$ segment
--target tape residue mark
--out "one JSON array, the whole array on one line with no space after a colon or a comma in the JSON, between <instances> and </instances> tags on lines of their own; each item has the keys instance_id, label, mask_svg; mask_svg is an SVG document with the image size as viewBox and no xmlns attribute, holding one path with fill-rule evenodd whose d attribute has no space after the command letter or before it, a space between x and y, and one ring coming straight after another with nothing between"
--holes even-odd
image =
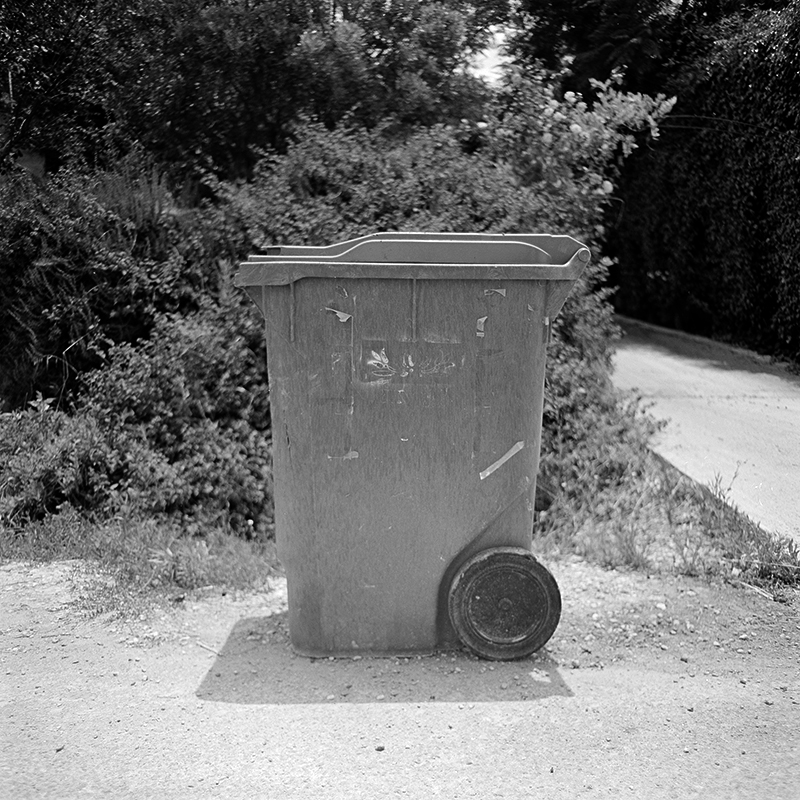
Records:
<instances>
[{"instance_id":1,"label":"tape residue mark","mask_svg":"<svg viewBox=\"0 0 800 800\"><path fill-rule=\"evenodd\" d=\"M524 441L518 441L500 458L480 473L480 479L484 480L492 474L502 466L517 453L523 449L525 445Z\"/></svg>"},{"instance_id":2,"label":"tape residue mark","mask_svg":"<svg viewBox=\"0 0 800 800\"><path fill-rule=\"evenodd\" d=\"M333 456L329 455L326 457L330 460L351 460L359 458L359 452L351 449L348 453L343 456Z\"/></svg>"}]
</instances>

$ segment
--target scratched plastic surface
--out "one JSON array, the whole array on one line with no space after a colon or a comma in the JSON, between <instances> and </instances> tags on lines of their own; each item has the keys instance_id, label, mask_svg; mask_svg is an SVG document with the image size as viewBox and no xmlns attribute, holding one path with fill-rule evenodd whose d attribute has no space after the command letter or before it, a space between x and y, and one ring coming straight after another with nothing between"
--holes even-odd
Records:
<instances>
[{"instance_id":1,"label":"scratched plastic surface","mask_svg":"<svg viewBox=\"0 0 800 800\"><path fill-rule=\"evenodd\" d=\"M539 457L546 341L550 324L575 280L403 277L406 265L400 260L384 264L384 277L302 277L287 284L270 285L270 275L286 269L285 258L315 258L305 249L303 253L278 253L238 280L264 311L272 404L277 550L288 576L290 637L296 651L308 655L398 654L430 651L456 640L445 609L450 581L457 568L475 553L494 546L530 547L535 485ZM499 241L492 249L493 260L502 265L503 251L519 253L518 242ZM572 277L577 254L584 265L589 251L571 239ZM569 261L560 250L550 264ZM397 240L390 251L397 258Z\"/></svg>"}]
</instances>

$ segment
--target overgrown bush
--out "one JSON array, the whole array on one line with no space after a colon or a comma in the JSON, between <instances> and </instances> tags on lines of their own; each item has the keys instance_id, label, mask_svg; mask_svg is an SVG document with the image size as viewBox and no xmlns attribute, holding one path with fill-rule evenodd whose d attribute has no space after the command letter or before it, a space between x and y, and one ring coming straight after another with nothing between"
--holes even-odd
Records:
<instances>
[{"instance_id":1,"label":"overgrown bush","mask_svg":"<svg viewBox=\"0 0 800 800\"><path fill-rule=\"evenodd\" d=\"M157 315L152 338L137 345L118 344L104 354L105 366L84 376L84 396L73 416L52 408L52 400L38 400L33 409L5 414L0 419L0 524L19 526L57 511L65 504L103 518L118 512L123 504L142 514L160 514L179 520L186 531L200 533L213 527L231 530L245 537L266 537L272 521L268 398L260 328L248 308L219 308L207 303L196 315Z\"/></svg>"},{"instance_id":2,"label":"overgrown bush","mask_svg":"<svg viewBox=\"0 0 800 800\"><path fill-rule=\"evenodd\" d=\"M27 410L0 415L0 525L20 526L57 512L63 506L68 505L83 510L92 510L102 507L112 494L112 482L119 467L120 455L111 448L95 419L87 416L70 416L52 407L53 401L39 398Z\"/></svg>"},{"instance_id":3,"label":"overgrown bush","mask_svg":"<svg viewBox=\"0 0 800 800\"><path fill-rule=\"evenodd\" d=\"M118 482L121 489L133 492L148 511L182 515L195 531L200 521L212 519L244 536L264 535L271 520L269 415L268 394L263 354L262 332L251 309L234 306L224 308L205 302L197 313L189 315L161 315L156 318L151 338L137 345L119 344L109 349L104 367L87 375L81 407L106 432L112 449L123 454L125 473Z\"/></svg>"},{"instance_id":4,"label":"overgrown bush","mask_svg":"<svg viewBox=\"0 0 800 800\"><path fill-rule=\"evenodd\" d=\"M602 211L613 188L610 181L617 156L629 154L636 146L635 131L657 132L657 120L671 108L672 100L617 93L613 84L597 85L602 95L592 110L572 94L559 101L543 75L531 80L513 72L484 124L458 127L438 125L399 138L388 129L338 128L332 131L312 122L298 127L286 154L268 153L256 167L254 179L246 183L213 183L215 191L225 200L230 215L245 228L252 248L291 243L322 245L380 230L487 232L549 231L572 234L592 244L602 238Z\"/></svg>"},{"instance_id":5,"label":"overgrown bush","mask_svg":"<svg viewBox=\"0 0 800 800\"><path fill-rule=\"evenodd\" d=\"M212 210L179 209L160 172L139 152L119 162L114 172L65 169L42 183L20 170L0 179L0 347L0 408L20 408L37 394L58 399L61 406L75 390L81 374L100 365L99 353L111 343L134 342L150 335L157 313L196 311L200 298L220 291L220 277L235 261L241 243Z\"/></svg>"}]
</instances>

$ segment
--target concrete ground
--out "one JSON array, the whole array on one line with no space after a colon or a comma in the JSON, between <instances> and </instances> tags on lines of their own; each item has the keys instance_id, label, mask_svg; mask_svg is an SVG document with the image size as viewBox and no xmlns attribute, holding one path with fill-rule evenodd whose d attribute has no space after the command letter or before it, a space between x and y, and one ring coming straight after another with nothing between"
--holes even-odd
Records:
<instances>
[{"instance_id":1,"label":"concrete ground","mask_svg":"<svg viewBox=\"0 0 800 800\"><path fill-rule=\"evenodd\" d=\"M606 570L571 558L551 565L565 599L561 625L546 648L523 662L489 663L459 651L414 658L306 659L293 654L286 636L286 584L276 579L270 592L239 596L208 593L125 619L86 616L79 599L93 589L82 584L80 564L0 565L0 798L11 800L66 800L89 798L184 800L380 800L389 799L502 800L626 798L637 800L800 800L800 674L800 625L795 602L778 603L758 593L688 578Z\"/></svg>"},{"instance_id":2,"label":"concrete ground","mask_svg":"<svg viewBox=\"0 0 800 800\"><path fill-rule=\"evenodd\" d=\"M655 417L668 422L655 441L655 450L685 474L708 486L719 480L723 489L730 489L730 501L768 531L800 540L800 377L754 353L698 337L621 318L624 335L615 358L614 384L622 390L634 390L643 396Z\"/></svg>"}]
</instances>

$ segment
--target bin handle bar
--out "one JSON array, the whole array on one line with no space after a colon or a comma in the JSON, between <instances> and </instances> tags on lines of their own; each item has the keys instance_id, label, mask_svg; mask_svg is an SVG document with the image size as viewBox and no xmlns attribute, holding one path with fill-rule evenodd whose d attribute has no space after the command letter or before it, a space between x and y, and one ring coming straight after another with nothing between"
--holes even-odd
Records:
<instances>
[{"instance_id":1,"label":"bin handle bar","mask_svg":"<svg viewBox=\"0 0 800 800\"><path fill-rule=\"evenodd\" d=\"M324 252L335 248L320 247L320 252L301 252L310 248L297 248L301 251L293 254L291 247L277 247L278 252L273 255L258 255L249 257L269 261L303 261L311 258L329 261L338 260L347 261L348 254L355 253L364 248L382 245L406 246L418 244L429 245L463 245L467 244L471 247L496 247L499 243L491 239L472 241L461 239L400 239L387 237L386 239L376 238L369 238L364 241L357 241L352 246L338 252ZM520 246L547 257L547 250L537 245L515 239L510 239L502 244Z\"/></svg>"},{"instance_id":2,"label":"bin handle bar","mask_svg":"<svg viewBox=\"0 0 800 800\"><path fill-rule=\"evenodd\" d=\"M347 251L357 245L370 241L442 241L447 240L461 242L524 243L542 249L532 241L548 241L569 239L574 242L573 238L563 235L525 233L443 232L408 231L386 231L364 235L330 245L268 245L263 248L261 255L282 255L291 257L293 255L338 255Z\"/></svg>"},{"instance_id":3,"label":"bin handle bar","mask_svg":"<svg viewBox=\"0 0 800 800\"><path fill-rule=\"evenodd\" d=\"M236 286L259 285L287 285L304 278L362 278L504 280L577 280L590 258L589 248L581 247L565 264L486 263L355 262L314 259L279 259L274 257L252 256L242 264L234 282Z\"/></svg>"},{"instance_id":4,"label":"bin handle bar","mask_svg":"<svg viewBox=\"0 0 800 800\"><path fill-rule=\"evenodd\" d=\"M483 237L479 234L466 235L449 234L433 237L415 233L406 235L400 234L386 234L372 235L332 245L319 247L313 246L280 246L268 247L265 253L250 257L268 260L303 260L310 257L315 259L346 260L347 255L362 250L366 252L378 246L398 246L404 248L415 245L440 246L444 245L478 247L514 245L535 251L547 257L547 251L541 247L507 233L501 241L494 237ZM355 261L369 261L369 258L363 259L354 258Z\"/></svg>"}]
</instances>

